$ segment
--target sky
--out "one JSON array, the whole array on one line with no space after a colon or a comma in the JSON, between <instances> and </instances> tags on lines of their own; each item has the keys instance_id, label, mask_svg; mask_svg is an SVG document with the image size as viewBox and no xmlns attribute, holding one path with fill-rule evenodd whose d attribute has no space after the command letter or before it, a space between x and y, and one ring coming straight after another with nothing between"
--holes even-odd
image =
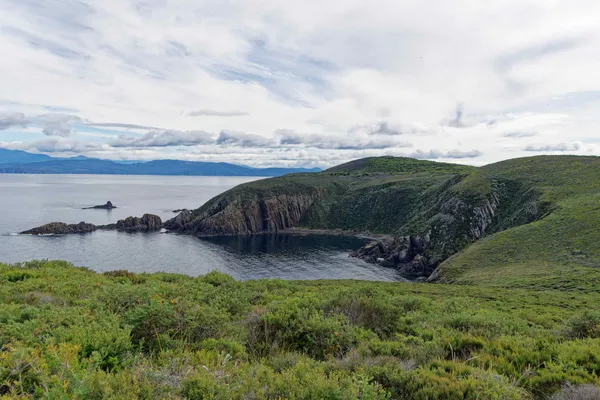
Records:
<instances>
[{"instance_id":1,"label":"sky","mask_svg":"<svg viewBox=\"0 0 600 400\"><path fill-rule=\"evenodd\" d=\"M115 160L178 159L200 161L222 161L254 166L327 167L361 157L390 155L477 165L513 158L543 154L600 155L600 3L596 0L435 0L409 1L387 0L302 1L236 0L0 0L0 147L67 157L82 155Z\"/></svg>"}]
</instances>

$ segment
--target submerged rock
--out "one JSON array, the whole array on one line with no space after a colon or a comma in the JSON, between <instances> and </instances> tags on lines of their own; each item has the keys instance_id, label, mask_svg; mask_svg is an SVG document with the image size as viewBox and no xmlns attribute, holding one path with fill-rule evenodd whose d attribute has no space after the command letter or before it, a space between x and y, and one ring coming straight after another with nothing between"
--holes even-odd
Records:
<instances>
[{"instance_id":1,"label":"submerged rock","mask_svg":"<svg viewBox=\"0 0 600 400\"><path fill-rule=\"evenodd\" d=\"M111 210L118 207L113 205L111 201L107 201L107 203L103 205L98 205L91 207L86 207L82 209L102 209Z\"/></svg>"}]
</instances>

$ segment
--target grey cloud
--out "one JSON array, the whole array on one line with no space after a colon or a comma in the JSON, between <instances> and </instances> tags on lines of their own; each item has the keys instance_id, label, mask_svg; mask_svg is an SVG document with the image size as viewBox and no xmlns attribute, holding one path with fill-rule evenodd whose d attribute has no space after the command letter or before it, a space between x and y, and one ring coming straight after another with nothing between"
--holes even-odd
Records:
<instances>
[{"instance_id":1,"label":"grey cloud","mask_svg":"<svg viewBox=\"0 0 600 400\"><path fill-rule=\"evenodd\" d=\"M23 113L17 112L10 114L4 115L0 115L0 130L5 130L14 126L26 128L29 122Z\"/></svg>"},{"instance_id":2,"label":"grey cloud","mask_svg":"<svg viewBox=\"0 0 600 400\"><path fill-rule=\"evenodd\" d=\"M352 127L349 131L349 133L359 133L371 136L381 135L384 136L397 136L407 134L423 134L428 132L426 129L412 125L400 124L391 124L386 121L381 121L374 124L368 125L359 125Z\"/></svg>"},{"instance_id":3,"label":"grey cloud","mask_svg":"<svg viewBox=\"0 0 600 400\"><path fill-rule=\"evenodd\" d=\"M445 125L456 128L463 128L473 126L473 123L466 123L464 120L464 103L458 103L456 106L453 117L450 120L446 121Z\"/></svg>"},{"instance_id":4,"label":"grey cloud","mask_svg":"<svg viewBox=\"0 0 600 400\"><path fill-rule=\"evenodd\" d=\"M43 134L47 136L54 136L67 137L71 135L73 131L71 124L75 122L81 121L81 118L75 115L58 113L50 113L38 116L37 119L43 127Z\"/></svg>"},{"instance_id":5,"label":"grey cloud","mask_svg":"<svg viewBox=\"0 0 600 400\"><path fill-rule=\"evenodd\" d=\"M55 138L50 138L39 141L26 143L21 143L10 147L16 149L30 151L36 151L44 153L83 153L89 151L98 150L102 148L102 145L95 143L83 142L71 139Z\"/></svg>"},{"instance_id":6,"label":"grey cloud","mask_svg":"<svg viewBox=\"0 0 600 400\"><path fill-rule=\"evenodd\" d=\"M252 134L241 132L237 132L224 130L220 132L215 144L224 145L230 145L244 147L269 147L274 145L274 141L259 135Z\"/></svg>"},{"instance_id":7,"label":"grey cloud","mask_svg":"<svg viewBox=\"0 0 600 400\"><path fill-rule=\"evenodd\" d=\"M72 131L71 126L63 122L55 123L47 125L43 130L43 134L47 136L54 136L67 137L71 135Z\"/></svg>"},{"instance_id":8,"label":"grey cloud","mask_svg":"<svg viewBox=\"0 0 600 400\"><path fill-rule=\"evenodd\" d=\"M463 151L457 150L453 150L446 152L441 151L437 150L433 150L427 151L418 150L415 152L410 154L409 157L421 159L425 159L429 160L436 159L458 159L475 158L484 154L478 150Z\"/></svg>"},{"instance_id":9,"label":"grey cloud","mask_svg":"<svg viewBox=\"0 0 600 400\"><path fill-rule=\"evenodd\" d=\"M576 142L574 143L561 143L553 144L533 145L529 145L522 150L529 152L561 152L576 151L581 149L581 144Z\"/></svg>"},{"instance_id":10,"label":"grey cloud","mask_svg":"<svg viewBox=\"0 0 600 400\"><path fill-rule=\"evenodd\" d=\"M184 146L191 146L214 143L214 135L203 131L189 131L167 130L152 130L140 137L130 137L122 135L116 140L109 144L113 147L155 147Z\"/></svg>"},{"instance_id":11,"label":"grey cloud","mask_svg":"<svg viewBox=\"0 0 600 400\"><path fill-rule=\"evenodd\" d=\"M242 111L223 111L207 109L200 109L202 110L190 111L186 115L190 117L207 116L232 117L241 116L248 116L249 113Z\"/></svg>"},{"instance_id":12,"label":"grey cloud","mask_svg":"<svg viewBox=\"0 0 600 400\"><path fill-rule=\"evenodd\" d=\"M122 128L127 129L150 130L161 130L161 128L150 126L125 123L112 122L100 123L87 122L86 125L95 127L106 128Z\"/></svg>"},{"instance_id":13,"label":"grey cloud","mask_svg":"<svg viewBox=\"0 0 600 400\"><path fill-rule=\"evenodd\" d=\"M302 145L313 148L335 150L352 150L375 149L382 149L404 147L412 147L411 144L397 141L392 138L378 139L374 139L355 137L350 135L342 136L337 136L318 134L313 134L303 135L291 130L279 130L275 132L280 138L279 143L282 145Z\"/></svg>"},{"instance_id":14,"label":"grey cloud","mask_svg":"<svg viewBox=\"0 0 600 400\"><path fill-rule=\"evenodd\" d=\"M516 131L512 132L507 132L502 134L503 137L512 138L525 138L537 136L538 134L537 132L519 131Z\"/></svg>"}]
</instances>

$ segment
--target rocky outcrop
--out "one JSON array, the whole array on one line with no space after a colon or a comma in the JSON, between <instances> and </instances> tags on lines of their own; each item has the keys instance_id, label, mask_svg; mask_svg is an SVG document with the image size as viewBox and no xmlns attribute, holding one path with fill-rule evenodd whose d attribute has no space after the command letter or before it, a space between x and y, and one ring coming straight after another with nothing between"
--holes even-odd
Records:
<instances>
[{"instance_id":1,"label":"rocky outcrop","mask_svg":"<svg viewBox=\"0 0 600 400\"><path fill-rule=\"evenodd\" d=\"M113 205L111 201L107 201L107 203L103 205L98 205L90 207L82 208L85 209L100 209L111 210L117 208L117 207Z\"/></svg>"},{"instance_id":2,"label":"rocky outcrop","mask_svg":"<svg viewBox=\"0 0 600 400\"><path fill-rule=\"evenodd\" d=\"M162 229L163 224L160 217L152 214L144 214L141 218L137 217L129 217L123 220L119 220L116 224L116 229L122 231L134 232L147 231L156 231Z\"/></svg>"},{"instance_id":3,"label":"rocky outcrop","mask_svg":"<svg viewBox=\"0 0 600 400\"><path fill-rule=\"evenodd\" d=\"M414 280L424 280L431 276L440 264L446 259L468 245L482 238L493 223L500 203L500 197L497 187L494 183L487 199L474 204L467 200L456 195L450 195L445 198L441 197L439 202L432 209L431 216L427 222L428 229L426 233L419 235L402 235L402 229L395 240L370 244L351 254L368 262L398 269L401 276Z\"/></svg>"},{"instance_id":4,"label":"rocky outcrop","mask_svg":"<svg viewBox=\"0 0 600 400\"><path fill-rule=\"evenodd\" d=\"M171 231L182 231L186 225L190 223L193 219L193 214L191 211L183 209L185 210L181 210L177 216L165 222L164 227Z\"/></svg>"},{"instance_id":5,"label":"rocky outcrop","mask_svg":"<svg viewBox=\"0 0 600 400\"><path fill-rule=\"evenodd\" d=\"M350 254L353 257L360 258L370 263L377 263L383 266L397 268L400 275L406 278L415 280L429 276L435 269L437 265L431 262L428 257L424 255L430 244L430 234L420 236L405 236L397 238L393 240L372 242L360 249Z\"/></svg>"},{"instance_id":6,"label":"rocky outcrop","mask_svg":"<svg viewBox=\"0 0 600 400\"><path fill-rule=\"evenodd\" d=\"M165 228L173 232L191 234L198 236L239 235L248 235L260 233L274 233L295 227L300 221L304 214L321 195L317 189L307 193L290 194L280 193L237 193L220 196L194 212L185 210L175 217L165 223Z\"/></svg>"},{"instance_id":7,"label":"rocky outcrop","mask_svg":"<svg viewBox=\"0 0 600 400\"><path fill-rule=\"evenodd\" d=\"M60 222L55 222L38 227L27 231L21 232L21 234L38 235L59 235L81 233L89 233L98 230L115 230L133 232L156 231L162 229L162 222L159 216L148 214L144 214L141 218L135 217L129 217L123 220L119 220L116 224L100 225L96 225L84 222L77 224L67 224Z\"/></svg>"},{"instance_id":8,"label":"rocky outcrop","mask_svg":"<svg viewBox=\"0 0 600 400\"><path fill-rule=\"evenodd\" d=\"M66 234L83 233L89 233L94 231L98 228L95 225L83 222L76 224L67 224L60 222L53 222L21 233L23 234L36 235Z\"/></svg>"}]
</instances>

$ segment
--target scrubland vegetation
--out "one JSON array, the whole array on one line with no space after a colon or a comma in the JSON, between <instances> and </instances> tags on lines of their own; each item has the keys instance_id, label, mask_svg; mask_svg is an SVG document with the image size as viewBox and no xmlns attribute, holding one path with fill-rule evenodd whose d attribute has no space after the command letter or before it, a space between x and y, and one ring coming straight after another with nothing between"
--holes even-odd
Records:
<instances>
[{"instance_id":1,"label":"scrubland vegetation","mask_svg":"<svg viewBox=\"0 0 600 400\"><path fill-rule=\"evenodd\" d=\"M162 273L146 275L119 271L100 274L59 261L36 261L14 266L0 265L0 396L4 399L34 398L137 399L179 398L202 399L597 399L600 369L600 288L536 287L534 283L521 290L490 286L336 281L293 282L273 280L240 282L217 272L196 278Z\"/></svg>"}]
</instances>

